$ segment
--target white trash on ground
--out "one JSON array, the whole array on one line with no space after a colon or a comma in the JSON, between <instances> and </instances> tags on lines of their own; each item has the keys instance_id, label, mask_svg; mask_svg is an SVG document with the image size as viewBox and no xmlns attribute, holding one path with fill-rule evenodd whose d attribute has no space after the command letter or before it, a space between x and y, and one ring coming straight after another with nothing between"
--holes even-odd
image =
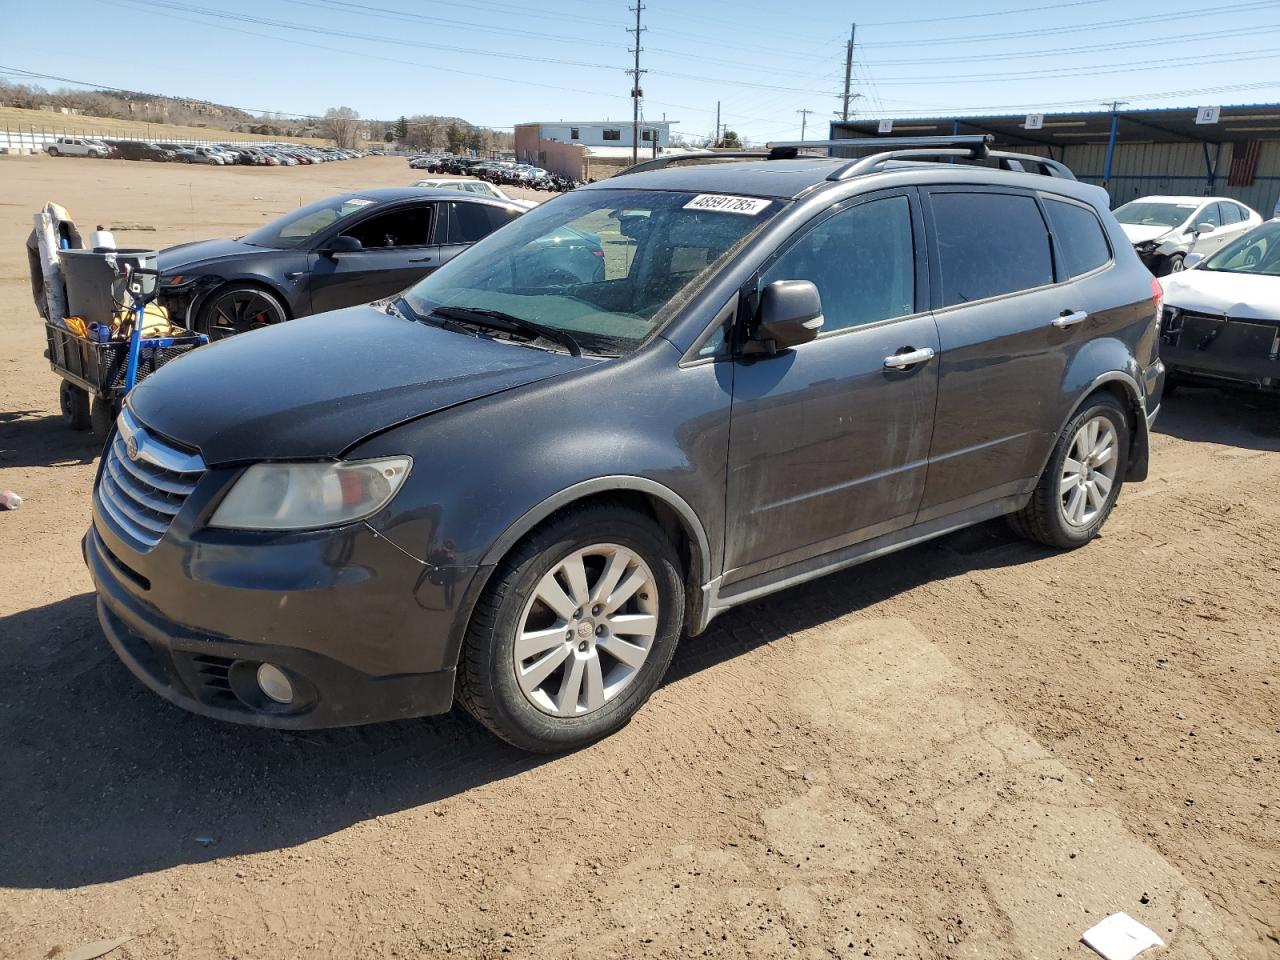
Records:
<instances>
[{"instance_id":1,"label":"white trash on ground","mask_svg":"<svg viewBox=\"0 0 1280 960\"><path fill-rule=\"evenodd\" d=\"M1163 940L1150 929L1122 912L1110 915L1084 933L1081 940L1107 960L1130 960L1145 949L1154 946L1165 946Z\"/></svg>"}]
</instances>

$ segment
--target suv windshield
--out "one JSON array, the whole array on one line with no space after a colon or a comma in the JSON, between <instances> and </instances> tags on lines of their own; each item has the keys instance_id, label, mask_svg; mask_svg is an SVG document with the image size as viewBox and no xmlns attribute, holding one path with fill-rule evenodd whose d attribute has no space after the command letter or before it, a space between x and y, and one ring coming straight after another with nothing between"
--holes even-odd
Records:
<instances>
[{"instance_id":1,"label":"suv windshield","mask_svg":"<svg viewBox=\"0 0 1280 960\"><path fill-rule=\"evenodd\" d=\"M1203 269L1214 271L1257 274L1271 276L1280 276L1280 222L1271 221L1244 235L1215 254L1204 263Z\"/></svg>"},{"instance_id":2,"label":"suv windshield","mask_svg":"<svg viewBox=\"0 0 1280 960\"><path fill-rule=\"evenodd\" d=\"M1163 202L1133 201L1123 205L1114 211L1115 218L1122 224L1152 226L1174 227L1185 221L1196 210L1196 205Z\"/></svg>"},{"instance_id":3,"label":"suv windshield","mask_svg":"<svg viewBox=\"0 0 1280 960\"><path fill-rule=\"evenodd\" d=\"M257 246L280 249L291 249L303 246L315 236L336 222L362 210L372 205L375 201L358 197L348 198L329 198L298 209L242 237L242 242Z\"/></svg>"},{"instance_id":4,"label":"suv windshield","mask_svg":"<svg viewBox=\"0 0 1280 960\"><path fill-rule=\"evenodd\" d=\"M539 207L487 237L411 288L404 296L411 310L426 318L441 306L494 311L571 334L586 352L609 355L629 352L667 319L672 309L713 273L735 248L778 212L779 203L761 199L714 197L710 201L691 193L598 189L567 194Z\"/></svg>"}]
</instances>

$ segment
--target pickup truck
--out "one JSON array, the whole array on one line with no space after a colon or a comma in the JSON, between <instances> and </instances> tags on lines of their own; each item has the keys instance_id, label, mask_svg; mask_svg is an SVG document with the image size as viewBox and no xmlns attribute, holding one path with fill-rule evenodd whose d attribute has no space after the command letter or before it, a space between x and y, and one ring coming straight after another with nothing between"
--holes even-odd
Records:
<instances>
[{"instance_id":1,"label":"pickup truck","mask_svg":"<svg viewBox=\"0 0 1280 960\"><path fill-rule=\"evenodd\" d=\"M96 158L104 158L110 156L111 150L104 142L99 140L79 137L60 137L45 146L46 152L51 156L82 156Z\"/></svg>"}]
</instances>

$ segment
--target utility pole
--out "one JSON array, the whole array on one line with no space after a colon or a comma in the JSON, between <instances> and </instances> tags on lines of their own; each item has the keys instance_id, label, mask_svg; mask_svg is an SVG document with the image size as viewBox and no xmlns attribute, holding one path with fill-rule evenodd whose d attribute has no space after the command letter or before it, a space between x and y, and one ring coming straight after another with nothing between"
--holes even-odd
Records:
<instances>
[{"instance_id":1,"label":"utility pole","mask_svg":"<svg viewBox=\"0 0 1280 960\"><path fill-rule=\"evenodd\" d=\"M815 111L806 108L797 110L796 112L802 115L802 126L800 138L803 142L805 135L808 115Z\"/></svg>"},{"instance_id":2,"label":"utility pole","mask_svg":"<svg viewBox=\"0 0 1280 960\"><path fill-rule=\"evenodd\" d=\"M636 14L635 27L626 31L634 34L634 48L628 52L634 53L634 68L626 72L632 76L633 120L633 164L638 163L640 99L642 95L640 77L645 71L640 69L641 35L646 29L641 24L641 13L646 8L640 0L636 0L636 8L627 8Z\"/></svg>"},{"instance_id":3,"label":"utility pole","mask_svg":"<svg viewBox=\"0 0 1280 960\"><path fill-rule=\"evenodd\" d=\"M851 27L851 33L846 49L846 57L841 116L841 121L848 121L851 96L851 90L853 54L856 32L856 22Z\"/></svg>"},{"instance_id":4,"label":"utility pole","mask_svg":"<svg viewBox=\"0 0 1280 960\"><path fill-rule=\"evenodd\" d=\"M717 100L716 117L716 121L715 134L713 143L713 147L718 147L721 145L720 138L721 116L721 101Z\"/></svg>"}]
</instances>

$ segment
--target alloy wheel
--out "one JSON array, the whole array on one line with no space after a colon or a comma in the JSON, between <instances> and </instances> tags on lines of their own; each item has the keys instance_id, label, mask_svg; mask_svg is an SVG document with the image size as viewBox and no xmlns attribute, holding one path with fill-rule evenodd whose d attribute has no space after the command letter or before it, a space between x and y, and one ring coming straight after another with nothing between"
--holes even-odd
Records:
<instances>
[{"instance_id":1,"label":"alloy wheel","mask_svg":"<svg viewBox=\"0 0 1280 960\"><path fill-rule=\"evenodd\" d=\"M1083 527L1093 523L1104 508L1115 482L1119 459L1117 433L1111 421L1105 417L1099 416L1089 420L1079 428L1072 440L1062 467L1059 489L1059 502L1064 520L1072 526Z\"/></svg>"},{"instance_id":2,"label":"alloy wheel","mask_svg":"<svg viewBox=\"0 0 1280 960\"><path fill-rule=\"evenodd\" d=\"M244 289L232 291L217 298L209 308L209 332L240 333L277 323L282 320L274 303L256 291Z\"/></svg>"},{"instance_id":3,"label":"alloy wheel","mask_svg":"<svg viewBox=\"0 0 1280 960\"><path fill-rule=\"evenodd\" d=\"M605 542L577 550L560 560L542 577L522 613L513 648L514 669L521 692L538 709L553 716L571 718L593 713L617 697L636 677L649 656L658 628L659 600L656 580L647 563L632 549Z\"/></svg>"}]
</instances>

